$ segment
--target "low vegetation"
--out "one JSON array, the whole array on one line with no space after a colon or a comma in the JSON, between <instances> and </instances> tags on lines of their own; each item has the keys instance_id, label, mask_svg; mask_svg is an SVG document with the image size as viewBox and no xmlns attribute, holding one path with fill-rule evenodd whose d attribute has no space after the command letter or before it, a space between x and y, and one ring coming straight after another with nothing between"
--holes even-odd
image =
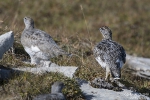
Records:
<instances>
[{"instance_id":1,"label":"low vegetation","mask_svg":"<svg viewBox=\"0 0 150 100\"><path fill-rule=\"evenodd\" d=\"M150 24L149 26L150 18L150 0L116 0L112 1L104 0L95 1L87 0L82 1L78 0L43 0L39 1L35 0L29 1L31 0L14 0L13 2L10 0L2 0L0 3L0 35L11 30L14 31L15 37L14 49L14 53L8 52L4 55L0 62L0 66L1 65L8 68L21 67L26 66L35 67L23 63L22 60L28 60L30 59L28 55L24 50L20 42L20 37L22 32L24 28L23 17L28 16L32 17L35 21L35 27L36 27L49 33L60 46L66 51L74 54L71 58L65 57L53 58L51 61L59 65L67 65L78 66L79 70L75 73L76 77L90 81L96 77L104 77L104 70L100 66L95 60L92 53L92 49L96 43L102 39L101 33L99 32L99 28L103 25L109 26L113 33L113 39L123 45L123 46L128 54L136 55L137 56L150 57L150 40ZM1 81L0 88L0 99L5 100L5 99L24 100L28 100L32 99L36 95L49 92L51 84L57 80L62 80L66 86L63 91L68 100L84 100L84 97L81 92L75 80L74 79L70 79L60 74L56 73L47 73L43 75L34 75L29 73L25 73L21 75L14 75L10 80ZM133 87L136 91L140 92L145 95L150 96L150 81L146 79L141 78L137 76L131 75L130 70L129 72L126 65L122 70L122 81L125 85L129 87Z\"/></svg>"}]
</instances>

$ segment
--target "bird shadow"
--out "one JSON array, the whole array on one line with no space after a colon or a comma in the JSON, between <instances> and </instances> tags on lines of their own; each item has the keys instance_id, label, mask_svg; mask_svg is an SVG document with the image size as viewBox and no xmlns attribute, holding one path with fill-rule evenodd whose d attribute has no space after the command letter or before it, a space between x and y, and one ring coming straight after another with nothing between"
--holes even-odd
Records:
<instances>
[{"instance_id":1,"label":"bird shadow","mask_svg":"<svg viewBox=\"0 0 150 100\"><path fill-rule=\"evenodd\" d=\"M84 96L85 99L87 100L91 100L96 96L90 95L88 94L83 92Z\"/></svg>"},{"instance_id":2,"label":"bird shadow","mask_svg":"<svg viewBox=\"0 0 150 100\"><path fill-rule=\"evenodd\" d=\"M13 79L20 75L24 74L25 72L24 71L16 70L15 70L11 68L6 67L2 65L0 65L0 86L1 86L8 83L10 79Z\"/></svg>"}]
</instances>

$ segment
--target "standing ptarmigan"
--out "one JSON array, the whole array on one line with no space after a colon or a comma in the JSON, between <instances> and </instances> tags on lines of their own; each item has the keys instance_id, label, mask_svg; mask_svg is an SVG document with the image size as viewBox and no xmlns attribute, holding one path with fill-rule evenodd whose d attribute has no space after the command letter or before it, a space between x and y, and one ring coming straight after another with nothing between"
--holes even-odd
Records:
<instances>
[{"instance_id":1,"label":"standing ptarmigan","mask_svg":"<svg viewBox=\"0 0 150 100\"><path fill-rule=\"evenodd\" d=\"M33 100L66 100L64 94L63 96L62 90L64 86L65 85L61 82L57 81L51 86L51 93L47 94L40 95L34 98Z\"/></svg>"},{"instance_id":2,"label":"standing ptarmigan","mask_svg":"<svg viewBox=\"0 0 150 100\"><path fill-rule=\"evenodd\" d=\"M102 34L103 38L101 42L96 45L93 50L93 51L95 58L97 61L101 66L101 67L106 69L106 75L105 80L107 80L109 75L110 75L110 80L111 78L116 79L120 79L121 75L121 68L126 61L126 54L124 49L121 45L116 42L112 40L112 33L110 29L106 26L104 26L99 29Z\"/></svg>"},{"instance_id":3,"label":"standing ptarmigan","mask_svg":"<svg viewBox=\"0 0 150 100\"><path fill-rule=\"evenodd\" d=\"M21 38L21 42L25 50L30 56L31 60L31 64L39 64L41 60L42 61L49 61L50 59L50 58L59 56L60 55L64 55L64 54L68 55L68 53L64 52L55 42L50 35L45 32L38 29L34 28L34 22L32 18L28 17L24 17L25 28L22 33Z\"/></svg>"}]
</instances>

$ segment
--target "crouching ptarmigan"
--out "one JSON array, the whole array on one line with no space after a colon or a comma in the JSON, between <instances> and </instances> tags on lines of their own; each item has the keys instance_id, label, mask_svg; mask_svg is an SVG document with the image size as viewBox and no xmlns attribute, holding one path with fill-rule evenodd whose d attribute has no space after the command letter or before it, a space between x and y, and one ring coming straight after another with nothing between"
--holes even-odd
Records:
<instances>
[{"instance_id":1,"label":"crouching ptarmigan","mask_svg":"<svg viewBox=\"0 0 150 100\"><path fill-rule=\"evenodd\" d=\"M100 28L100 32L101 32L103 37L102 41L95 46L93 50L95 58L97 61L101 66L101 67L106 69L106 75L105 80L107 80L109 75L110 75L110 80L115 79L120 79L121 75L121 68L125 62L126 60L126 54L124 49L121 45L116 42L112 40L112 33L110 29L106 26Z\"/></svg>"},{"instance_id":2,"label":"crouching ptarmigan","mask_svg":"<svg viewBox=\"0 0 150 100\"><path fill-rule=\"evenodd\" d=\"M51 93L47 94L40 95L34 98L33 100L66 100L64 95L61 93L63 92L61 92L64 86L65 85L61 82L57 81L51 86Z\"/></svg>"},{"instance_id":3,"label":"crouching ptarmigan","mask_svg":"<svg viewBox=\"0 0 150 100\"><path fill-rule=\"evenodd\" d=\"M34 22L32 18L28 17L24 17L25 28L23 32L22 33L21 38L21 42L25 50L30 56L31 60L31 64L39 64L41 60L42 61L49 61L50 59L50 58L59 56L60 55L65 55L63 54L69 55L69 54L63 51L55 42L50 35L45 32L38 29L34 28Z\"/></svg>"}]
</instances>

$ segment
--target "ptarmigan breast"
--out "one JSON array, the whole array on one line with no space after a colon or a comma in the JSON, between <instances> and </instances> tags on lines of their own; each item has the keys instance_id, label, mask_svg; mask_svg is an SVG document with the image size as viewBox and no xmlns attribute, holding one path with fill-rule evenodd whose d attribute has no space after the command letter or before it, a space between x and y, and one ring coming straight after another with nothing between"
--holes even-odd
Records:
<instances>
[{"instance_id":1,"label":"ptarmigan breast","mask_svg":"<svg viewBox=\"0 0 150 100\"><path fill-rule=\"evenodd\" d=\"M100 64L101 65L102 63L102 67L103 67L105 68L107 64L109 64L117 62L118 58L119 59L123 61L124 64L125 62L125 52L122 46L115 42L116 41L108 40L102 40L100 43L95 46L94 50L94 54L96 58ZM122 67L121 65L120 67Z\"/></svg>"}]
</instances>

